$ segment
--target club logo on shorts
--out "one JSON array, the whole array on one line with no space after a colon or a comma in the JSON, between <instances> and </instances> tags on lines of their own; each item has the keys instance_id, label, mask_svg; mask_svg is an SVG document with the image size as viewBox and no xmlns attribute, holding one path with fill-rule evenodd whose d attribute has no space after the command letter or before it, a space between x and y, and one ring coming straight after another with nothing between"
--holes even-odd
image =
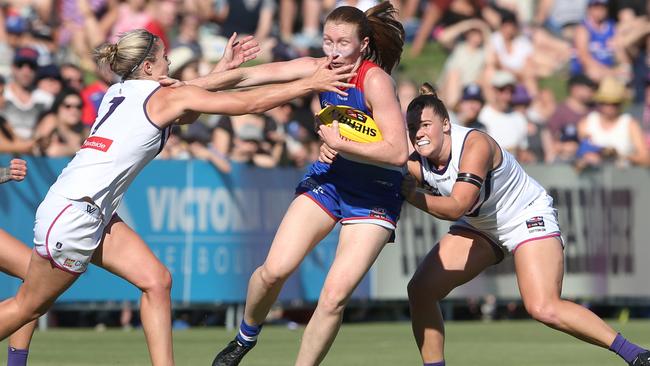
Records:
<instances>
[{"instance_id":1,"label":"club logo on shorts","mask_svg":"<svg viewBox=\"0 0 650 366\"><path fill-rule=\"evenodd\" d=\"M385 208L375 207L370 210L369 216L372 217L377 218L386 219L387 217L386 209Z\"/></svg>"},{"instance_id":2,"label":"club logo on shorts","mask_svg":"<svg viewBox=\"0 0 650 366\"><path fill-rule=\"evenodd\" d=\"M58 248L59 250L61 249L63 244L61 242L57 242L55 246L57 250Z\"/></svg>"},{"instance_id":3,"label":"club logo on shorts","mask_svg":"<svg viewBox=\"0 0 650 366\"><path fill-rule=\"evenodd\" d=\"M74 259L66 258L63 264L64 266L69 268L73 268L75 264L75 260Z\"/></svg>"},{"instance_id":4,"label":"club logo on shorts","mask_svg":"<svg viewBox=\"0 0 650 366\"><path fill-rule=\"evenodd\" d=\"M73 259L71 258L66 258L63 263L63 266L71 269L77 271L82 271L86 268L87 264L82 262L83 261Z\"/></svg>"},{"instance_id":5,"label":"club logo on shorts","mask_svg":"<svg viewBox=\"0 0 650 366\"><path fill-rule=\"evenodd\" d=\"M545 226L544 220L542 216L536 216L526 220L526 225L529 230L529 232L537 232L546 231Z\"/></svg>"}]
</instances>

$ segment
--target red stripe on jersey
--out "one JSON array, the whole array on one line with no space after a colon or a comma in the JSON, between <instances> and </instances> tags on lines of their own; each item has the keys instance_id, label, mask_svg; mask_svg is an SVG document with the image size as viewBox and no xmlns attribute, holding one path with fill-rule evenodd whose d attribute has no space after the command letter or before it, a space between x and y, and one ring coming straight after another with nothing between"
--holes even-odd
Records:
<instances>
[{"instance_id":1,"label":"red stripe on jersey","mask_svg":"<svg viewBox=\"0 0 650 366\"><path fill-rule=\"evenodd\" d=\"M82 149L88 148L98 150L104 152L108 150L113 142L113 140L101 137L95 136L91 136L85 140L81 148Z\"/></svg>"}]
</instances>

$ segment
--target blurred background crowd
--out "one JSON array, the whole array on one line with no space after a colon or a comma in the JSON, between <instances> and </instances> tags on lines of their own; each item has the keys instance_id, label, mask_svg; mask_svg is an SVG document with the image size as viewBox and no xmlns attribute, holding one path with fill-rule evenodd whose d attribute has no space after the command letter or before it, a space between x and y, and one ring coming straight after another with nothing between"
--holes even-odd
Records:
<instances>
[{"instance_id":1,"label":"blurred background crowd","mask_svg":"<svg viewBox=\"0 0 650 366\"><path fill-rule=\"evenodd\" d=\"M524 163L571 163L579 169L608 162L623 166L650 165L650 2L643 0L393 0L406 31L407 45L403 58L413 60L433 52L443 54L438 65L423 65L419 67L439 70L432 81L409 77L403 64L394 74L403 110L417 93L419 82L435 82L439 95L452 113L452 122L484 130ZM184 81L209 72L222 54L230 34L254 35L263 49L256 62L282 61L306 55L321 56L321 23L329 10L345 4L366 10L379 0L2 0L0 8L0 152L57 157L72 156L78 150L94 120L101 98L110 84L120 80L110 73L97 68L92 56L93 48L125 31L142 27L161 37L168 48L171 76ZM319 142L313 131L313 115L319 107L312 97L294 101L261 114L230 117L203 115L198 123L175 130L159 159L200 159L210 161L220 172L229 173L232 161L270 168L281 166L302 167L317 158Z\"/></svg>"}]
</instances>

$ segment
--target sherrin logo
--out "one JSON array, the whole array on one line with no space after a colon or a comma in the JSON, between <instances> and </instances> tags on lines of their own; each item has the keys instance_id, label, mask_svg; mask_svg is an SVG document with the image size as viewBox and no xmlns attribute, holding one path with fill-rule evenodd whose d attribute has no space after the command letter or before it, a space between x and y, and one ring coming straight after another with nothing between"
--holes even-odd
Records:
<instances>
[{"instance_id":1,"label":"sherrin logo","mask_svg":"<svg viewBox=\"0 0 650 366\"><path fill-rule=\"evenodd\" d=\"M81 147L81 149L89 148L104 152L105 152L109 149L113 142L113 140L101 137L95 136L91 136L85 140Z\"/></svg>"}]
</instances>

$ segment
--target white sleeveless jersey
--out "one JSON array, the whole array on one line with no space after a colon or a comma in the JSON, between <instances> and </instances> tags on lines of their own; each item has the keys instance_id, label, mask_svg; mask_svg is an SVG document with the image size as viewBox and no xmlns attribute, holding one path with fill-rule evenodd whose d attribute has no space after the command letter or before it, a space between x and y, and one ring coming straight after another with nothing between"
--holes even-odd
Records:
<instances>
[{"instance_id":1,"label":"white sleeveless jersey","mask_svg":"<svg viewBox=\"0 0 650 366\"><path fill-rule=\"evenodd\" d=\"M100 105L97 118L92 126L90 135L84 142L81 148L62 172L50 190L66 198L76 200L89 196L101 209L103 215L108 221L118 207L127 188L144 166L154 158L162 149L169 135L170 127L162 129L152 123L146 112L146 104L149 98L159 87L159 83L151 80L128 80L122 83L115 84L108 89Z\"/></svg>"},{"instance_id":2,"label":"white sleeveless jersey","mask_svg":"<svg viewBox=\"0 0 650 366\"><path fill-rule=\"evenodd\" d=\"M516 218L538 198L547 196L544 188L527 174L511 154L501 148L502 162L498 167L488 172L477 200L465 215L464 220L476 228L483 230L495 230L511 220ZM471 129L452 124L451 131L451 139L452 145L450 159L444 169L438 170L431 166L427 158L421 157L422 176L434 194L442 196L450 196L458 175L462 153L465 141Z\"/></svg>"}]
</instances>

